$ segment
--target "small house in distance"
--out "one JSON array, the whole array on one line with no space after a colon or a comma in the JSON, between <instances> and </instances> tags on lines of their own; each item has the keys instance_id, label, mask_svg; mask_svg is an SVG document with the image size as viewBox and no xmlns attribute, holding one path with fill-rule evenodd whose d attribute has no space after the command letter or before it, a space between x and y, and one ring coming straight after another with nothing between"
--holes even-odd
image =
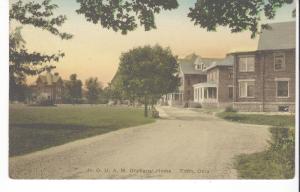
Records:
<instances>
[{"instance_id":1,"label":"small house in distance","mask_svg":"<svg viewBox=\"0 0 300 192\"><path fill-rule=\"evenodd\" d=\"M295 61L296 33L296 22L283 22L281 23L274 23L270 24L271 30L263 30L259 38L258 47L256 51L231 53L234 57L233 76L233 107L241 111L256 111L260 112L279 111L286 111L295 112L295 77L296 65Z\"/></svg>"},{"instance_id":2,"label":"small house in distance","mask_svg":"<svg viewBox=\"0 0 300 192\"><path fill-rule=\"evenodd\" d=\"M39 103L60 104L62 103L62 96L64 87L62 78L60 77L58 73L56 73L52 74L50 70L47 70L46 74L44 75L39 75L34 85L31 86L31 94L29 100L30 103Z\"/></svg>"}]
</instances>

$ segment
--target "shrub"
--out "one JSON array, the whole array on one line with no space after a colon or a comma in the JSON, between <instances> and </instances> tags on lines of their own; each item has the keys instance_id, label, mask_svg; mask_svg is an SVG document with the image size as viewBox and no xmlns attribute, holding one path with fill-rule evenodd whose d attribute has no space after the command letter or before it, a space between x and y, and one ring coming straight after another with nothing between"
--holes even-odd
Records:
<instances>
[{"instance_id":1,"label":"shrub","mask_svg":"<svg viewBox=\"0 0 300 192\"><path fill-rule=\"evenodd\" d=\"M186 108L190 107L189 106L188 102L185 102L183 107Z\"/></svg>"},{"instance_id":2,"label":"shrub","mask_svg":"<svg viewBox=\"0 0 300 192\"><path fill-rule=\"evenodd\" d=\"M152 118L159 118L159 111L157 111L154 107L152 110Z\"/></svg>"},{"instance_id":3,"label":"shrub","mask_svg":"<svg viewBox=\"0 0 300 192\"><path fill-rule=\"evenodd\" d=\"M231 106L227 106L225 109L225 112L237 112L237 109L235 109Z\"/></svg>"},{"instance_id":4,"label":"shrub","mask_svg":"<svg viewBox=\"0 0 300 192\"><path fill-rule=\"evenodd\" d=\"M192 106L195 108L202 108L202 105L200 103L196 103Z\"/></svg>"}]
</instances>

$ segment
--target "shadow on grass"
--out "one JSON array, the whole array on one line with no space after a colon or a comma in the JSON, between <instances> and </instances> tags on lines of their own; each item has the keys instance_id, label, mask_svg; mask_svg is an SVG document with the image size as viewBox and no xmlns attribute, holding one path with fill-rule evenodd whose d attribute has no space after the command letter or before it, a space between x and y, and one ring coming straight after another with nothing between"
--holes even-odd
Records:
<instances>
[{"instance_id":1,"label":"shadow on grass","mask_svg":"<svg viewBox=\"0 0 300 192\"><path fill-rule=\"evenodd\" d=\"M97 126L92 126L73 124L52 124L39 123L35 124L10 124L9 139L9 156L13 156L20 155L44 149L54 146L60 145L75 140L89 137L106 133L112 131L117 130L123 128L116 125L102 126L96 127Z\"/></svg>"}]
</instances>

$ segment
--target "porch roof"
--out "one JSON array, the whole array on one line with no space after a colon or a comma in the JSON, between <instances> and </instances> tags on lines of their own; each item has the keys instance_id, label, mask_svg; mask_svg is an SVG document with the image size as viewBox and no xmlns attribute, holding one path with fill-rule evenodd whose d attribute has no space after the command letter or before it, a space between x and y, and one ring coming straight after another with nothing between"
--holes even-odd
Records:
<instances>
[{"instance_id":1,"label":"porch roof","mask_svg":"<svg viewBox=\"0 0 300 192\"><path fill-rule=\"evenodd\" d=\"M217 84L214 82L204 82L206 83L202 83L194 84L193 86L194 88L207 87L217 87Z\"/></svg>"}]
</instances>

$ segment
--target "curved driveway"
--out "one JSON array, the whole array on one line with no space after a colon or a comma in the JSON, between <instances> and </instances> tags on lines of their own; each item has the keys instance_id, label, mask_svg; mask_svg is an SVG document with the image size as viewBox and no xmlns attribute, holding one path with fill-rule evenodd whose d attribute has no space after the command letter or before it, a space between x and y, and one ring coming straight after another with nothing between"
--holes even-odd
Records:
<instances>
[{"instance_id":1,"label":"curved driveway","mask_svg":"<svg viewBox=\"0 0 300 192\"><path fill-rule=\"evenodd\" d=\"M211 115L197 112L187 109L165 107L158 109L163 117L154 123L125 129L73 142L41 151L21 156L10 158L10 176L13 178L24 178L28 179L35 178L57 179L75 178L90 179L104 178L129 179L154 178L177 179L228 179L237 177L236 171L232 167L234 156L244 153L251 153L264 150L267 145L266 141L270 135L268 130L268 126L241 124L225 121Z\"/></svg>"}]
</instances>

